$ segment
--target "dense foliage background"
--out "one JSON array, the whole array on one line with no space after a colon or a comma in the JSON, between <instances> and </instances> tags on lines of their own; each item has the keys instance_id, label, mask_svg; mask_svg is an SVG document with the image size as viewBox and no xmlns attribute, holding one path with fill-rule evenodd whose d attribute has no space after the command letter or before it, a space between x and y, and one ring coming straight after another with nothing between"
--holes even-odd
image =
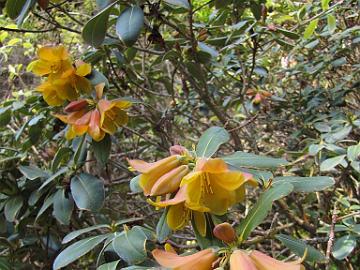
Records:
<instances>
[{"instance_id":1,"label":"dense foliage background","mask_svg":"<svg viewBox=\"0 0 360 270\"><path fill-rule=\"evenodd\" d=\"M178 143L192 150L205 130L215 125L228 131L231 139L219 149L217 156L229 155L236 151L253 153L258 156L245 156L235 165L248 168L263 184L263 188L249 189L246 202L234 206L222 220L236 225L241 222L267 186L282 179L277 176L293 176L289 181L294 184L294 192L275 202L270 213L242 244L242 248L255 248L280 259L302 255L306 244L315 248L304 263L307 269L360 269L360 190L359 186L360 164L360 92L360 36L360 1L195 0L63 1L1 0L0 5L0 79L1 85L0 126L0 269L51 269L55 258L71 242L91 237L89 246L76 246L79 253L67 269L93 269L107 262L117 262L112 269L136 265L144 266L126 269L148 269L155 264L148 252L166 241L181 251L202 246L191 227L173 233L157 224L163 212L149 205L132 180L137 174L128 169L127 158L155 161L169 155L169 147ZM64 138L65 124L53 116L64 108L48 106L36 89L42 79L27 70L27 65L35 58L38 47L60 44L67 48L74 59L80 59L92 65L92 73L87 77L93 85L103 82L107 85L106 95L110 99L122 97L132 101L128 124L98 143L85 136L68 141ZM104 248L99 244L110 235L124 231L132 233ZM318 176L333 177L335 184L322 183ZM140 252L137 246L128 247L127 243L140 242ZM311 177L310 183L294 176ZM129 7L136 17L128 19ZM266 160L265 155L279 159Z\"/></svg>"}]
</instances>

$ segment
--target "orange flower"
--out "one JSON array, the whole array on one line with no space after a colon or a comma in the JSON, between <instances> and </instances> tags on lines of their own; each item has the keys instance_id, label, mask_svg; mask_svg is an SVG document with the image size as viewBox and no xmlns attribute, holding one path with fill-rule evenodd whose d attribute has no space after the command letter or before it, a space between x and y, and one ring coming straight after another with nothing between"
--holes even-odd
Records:
<instances>
[{"instance_id":1,"label":"orange flower","mask_svg":"<svg viewBox=\"0 0 360 270\"><path fill-rule=\"evenodd\" d=\"M249 182L250 184L255 185L257 184L250 174L245 173L238 171L230 171L226 163L220 159L211 159L199 158L196 163L196 166L194 171L183 178L181 185L187 185L186 194L186 206L191 209L202 212L210 212L219 215L225 214L228 208L234 204L243 200L245 195L245 183Z\"/></svg>"},{"instance_id":2,"label":"orange flower","mask_svg":"<svg viewBox=\"0 0 360 270\"><path fill-rule=\"evenodd\" d=\"M301 261L287 262L283 262L272 258L261 252L255 250L250 252L250 254L242 250L235 250L230 257L230 270L237 270L241 269L246 270L306 270L302 264L301 266Z\"/></svg>"},{"instance_id":3,"label":"orange flower","mask_svg":"<svg viewBox=\"0 0 360 270\"><path fill-rule=\"evenodd\" d=\"M57 114L55 116L65 123L69 125L66 135L66 139L70 140L77 136L80 136L87 133L96 141L100 141L104 138L106 133L113 135L117 128L127 123L128 117L124 109L128 108L131 104L130 102L121 100L114 100L110 101L106 100L101 100L97 103L91 100L84 100L72 101L64 110L69 114L63 115ZM108 122L112 122L112 129L109 128ZM102 105L106 102L107 106Z\"/></svg>"},{"instance_id":4,"label":"orange flower","mask_svg":"<svg viewBox=\"0 0 360 270\"><path fill-rule=\"evenodd\" d=\"M193 269L200 270L209 270L213 269L213 264L218 257L212 249L206 249L191 255L184 256L180 256L175 253L171 252L164 251L162 250L156 249L151 252L155 259L161 266L175 270L189 270Z\"/></svg>"},{"instance_id":5,"label":"orange flower","mask_svg":"<svg viewBox=\"0 0 360 270\"><path fill-rule=\"evenodd\" d=\"M91 65L84 62L80 60L76 60L78 61L75 61L75 68L71 68L64 72L61 76L60 80L64 81L64 84L68 84L78 93L90 93L92 89L91 83L90 82L85 76L89 75L91 72Z\"/></svg>"},{"instance_id":6,"label":"orange flower","mask_svg":"<svg viewBox=\"0 0 360 270\"><path fill-rule=\"evenodd\" d=\"M173 155L171 156L153 163L148 163L144 161L140 160L127 160L132 168L141 173L140 179L139 183L144 192L144 195L149 196L155 196L162 195L175 192L179 189L180 183L182 179L189 171L188 165L181 165L181 156L177 155Z\"/></svg>"}]
</instances>

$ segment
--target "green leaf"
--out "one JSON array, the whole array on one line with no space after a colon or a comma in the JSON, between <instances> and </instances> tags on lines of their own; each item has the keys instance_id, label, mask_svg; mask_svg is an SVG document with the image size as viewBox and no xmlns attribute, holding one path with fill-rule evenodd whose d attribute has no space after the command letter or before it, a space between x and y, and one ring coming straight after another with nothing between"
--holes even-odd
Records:
<instances>
[{"instance_id":1,"label":"green leaf","mask_svg":"<svg viewBox=\"0 0 360 270\"><path fill-rule=\"evenodd\" d=\"M143 11L140 7L136 6L132 6L125 9L120 15L117 20L116 27L116 32L121 41L126 45L130 47L136 42L139 36L144 24L144 15Z\"/></svg>"},{"instance_id":2,"label":"green leaf","mask_svg":"<svg viewBox=\"0 0 360 270\"><path fill-rule=\"evenodd\" d=\"M97 235L99 236L95 236L84 239L74 243L61 252L56 258L53 264L53 270L56 270L66 266L79 258L87 253L94 248L108 237L108 235Z\"/></svg>"},{"instance_id":3,"label":"green leaf","mask_svg":"<svg viewBox=\"0 0 360 270\"><path fill-rule=\"evenodd\" d=\"M142 193L143 191L139 183L140 179L140 175L137 176L131 179L130 184L130 189L132 193Z\"/></svg>"},{"instance_id":4,"label":"green leaf","mask_svg":"<svg viewBox=\"0 0 360 270\"><path fill-rule=\"evenodd\" d=\"M307 27L306 28L304 33L304 37L305 39L309 39L314 33L317 27L318 23L318 19L314 19L316 20L311 21Z\"/></svg>"},{"instance_id":5,"label":"green leaf","mask_svg":"<svg viewBox=\"0 0 360 270\"><path fill-rule=\"evenodd\" d=\"M24 166L20 165L19 168L20 172L28 179L30 180L34 180L38 178L44 178L49 177L48 173L37 167L31 166Z\"/></svg>"},{"instance_id":6,"label":"green leaf","mask_svg":"<svg viewBox=\"0 0 360 270\"><path fill-rule=\"evenodd\" d=\"M36 217L36 221L52 204L53 204L54 194L52 194L46 198Z\"/></svg>"},{"instance_id":7,"label":"green leaf","mask_svg":"<svg viewBox=\"0 0 360 270\"><path fill-rule=\"evenodd\" d=\"M117 268L117 266L120 261L121 260L116 260L118 261L115 261L108 263L102 265L97 268L97 270L116 270ZM124 269L123 267L122 269Z\"/></svg>"},{"instance_id":8,"label":"green leaf","mask_svg":"<svg viewBox=\"0 0 360 270\"><path fill-rule=\"evenodd\" d=\"M17 25L20 26L23 22L29 13L30 11L37 1L35 0L27 0L22 9L16 21L17 21Z\"/></svg>"},{"instance_id":9,"label":"green leaf","mask_svg":"<svg viewBox=\"0 0 360 270\"><path fill-rule=\"evenodd\" d=\"M88 232L102 228L106 228L110 229L110 226L106 224L98 224L100 225L96 225L92 226L82 229L74 231L73 231L65 236L63 240L62 239L62 244L65 244L71 241L81 235Z\"/></svg>"},{"instance_id":10,"label":"green leaf","mask_svg":"<svg viewBox=\"0 0 360 270\"><path fill-rule=\"evenodd\" d=\"M337 166L338 165L342 163L345 159L346 155L342 155L338 156L331 158L325 160L321 163L320 168L321 171L327 171L331 170Z\"/></svg>"},{"instance_id":11,"label":"green leaf","mask_svg":"<svg viewBox=\"0 0 360 270\"><path fill-rule=\"evenodd\" d=\"M355 161L359 159L360 155L360 144L356 145L354 145L347 148L347 157L349 161Z\"/></svg>"},{"instance_id":12,"label":"green leaf","mask_svg":"<svg viewBox=\"0 0 360 270\"><path fill-rule=\"evenodd\" d=\"M139 226L135 226L130 230L123 232L112 241L112 246L115 251L119 256L121 258L129 264L139 264L146 260L147 256L146 245L146 241L151 238L151 232L148 230Z\"/></svg>"},{"instance_id":13,"label":"green leaf","mask_svg":"<svg viewBox=\"0 0 360 270\"><path fill-rule=\"evenodd\" d=\"M156 228L156 233L157 239L159 243L163 243L168 238L172 231L169 227L167 223L167 219L168 207L163 213L158 222Z\"/></svg>"},{"instance_id":14,"label":"green leaf","mask_svg":"<svg viewBox=\"0 0 360 270\"><path fill-rule=\"evenodd\" d=\"M101 165L105 165L107 162L110 155L111 147L111 138L109 134L106 134L106 135L102 141L97 142L93 140L92 143L93 148L95 157L96 157L97 161L101 163Z\"/></svg>"},{"instance_id":15,"label":"green leaf","mask_svg":"<svg viewBox=\"0 0 360 270\"><path fill-rule=\"evenodd\" d=\"M64 148L59 148L54 157L52 161L51 167L52 171L55 171L59 169L59 167L64 160L69 159L71 154L73 153L72 149L67 147L62 147Z\"/></svg>"},{"instance_id":16,"label":"green leaf","mask_svg":"<svg viewBox=\"0 0 360 270\"><path fill-rule=\"evenodd\" d=\"M119 1L115 1L115 2L109 5L89 20L85 25L82 32L82 36L86 43L90 44L94 47L96 47L100 46L103 42L104 41L108 26L108 20L111 12L111 8Z\"/></svg>"},{"instance_id":17,"label":"green leaf","mask_svg":"<svg viewBox=\"0 0 360 270\"><path fill-rule=\"evenodd\" d=\"M6 108L0 108L0 127L5 127L11 120L11 109L8 107L4 107Z\"/></svg>"},{"instance_id":18,"label":"green leaf","mask_svg":"<svg viewBox=\"0 0 360 270\"><path fill-rule=\"evenodd\" d=\"M283 184L272 187L268 190L261 194L256 203L251 209L245 218L242 220L237 228L237 232L239 233L239 240L244 241L249 236L253 229L254 229L265 219L272 207L272 203L277 200L289 194L293 190L293 186L287 182Z\"/></svg>"},{"instance_id":19,"label":"green leaf","mask_svg":"<svg viewBox=\"0 0 360 270\"><path fill-rule=\"evenodd\" d=\"M16 196L11 198L6 202L5 206L4 211L5 218L10 222L14 222L23 204L23 198L20 196Z\"/></svg>"},{"instance_id":20,"label":"green leaf","mask_svg":"<svg viewBox=\"0 0 360 270\"><path fill-rule=\"evenodd\" d=\"M346 235L336 240L333 247L332 252L333 257L337 259L338 260L342 260L348 256L355 248L357 244L356 241L357 240L356 237L350 235Z\"/></svg>"},{"instance_id":21,"label":"green leaf","mask_svg":"<svg viewBox=\"0 0 360 270\"><path fill-rule=\"evenodd\" d=\"M250 9L252 13L256 19L256 20L260 20L261 19L262 11L262 7L260 3L253 1L251 1L250 5Z\"/></svg>"},{"instance_id":22,"label":"green leaf","mask_svg":"<svg viewBox=\"0 0 360 270\"><path fill-rule=\"evenodd\" d=\"M334 185L335 182L333 178L325 176L309 177L287 176L283 176L285 177L275 177L273 181L274 186L275 185L279 184L288 183L292 184L294 188L293 191L296 192L311 192L320 191L325 189Z\"/></svg>"},{"instance_id":23,"label":"green leaf","mask_svg":"<svg viewBox=\"0 0 360 270\"><path fill-rule=\"evenodd\" d=\"M251 153L241 152L239 151L229 156L222 157L223 160L228 164L235 167L244 167L265 168L276 168L280 166L287 165L288 163L289 162L284 159L280 158L275 158L264 156L256 155Z\"/></svg>"},{"instance_id":24,"label":"green leaf","mask_svg":"<svg viewBox=\"0 0 360 270\"><path fill-rule=\"evenodd\" d=\"M64 167L60 169L55 173L48 178L46 180L40 187L39 189L42 189L53 181L58 177L68 172L69 170L69 168L68 167Z\"/></svg>"},{"instance_id":25,"label":"green leaf","mask_svg":"<svg viewBox=\"0 0 360 270\"><path fill-rule=\"evenodd\" d=\"M328 15L327 16L327 21L328 29L331 34L335 32L334 31L336 30L336 19L334 15L330 14Z\"/></svg>"},{"instance_id":26,"label":"green leaf","mask_svg":"<svg viewBox=\"0 0 360 270\"><path fill-rule=\"evenodd\" d=\"M98 70L92 69L91 74L87 76L87 77L93 86L97 85L101 83L105 83L105 86L108 87L109 87L109 82L108 80L103 73L99 72Z\"/></svg>"},{"instance_id":27,"label":"green leaf","mask_svg":"<svg viewBox=\"0 0 360 270\"><path fill-rule=\"evenodd\" d=\"M12 19L16 19L20 14L27 0L7 0L5 5L5 9L8 16Z\"/></svg>"},{"instance_id":28,"label":"green leaf","mask_svg":"<svg viewBox=\"0 0 360 270\"><path fill-rule=\"evenodd\" d=\"M60 189L55 193L53 201L53 214L54 216L60 223L65 225L69 225L70 220L74 205L74 203L71 197L69 198L68 199L65 195L65 191L64 189Z\"/></svg>"},{"instance_id":29,"label":"green leaf","mask_svg":"<svg viewBox=\"0 0 360 270\"><path fill-rule=\"evenodd\" d=\"M76 204L79 209L94 211L97 211L101 209L103 204L105 195L104 192L104 186L103 181L89 174L81 173L81 174L74 176L71 180L70 186L72 195Z\"/></svg>"},{"instance_id":30,"label":"green leaf","mask_svg":"<svg viewBox=\"0 0 360 270\"><path fill-rule=\"evenodd\" d=\"M301 257L305 256L304 255L306 251L307 253L305 260L309 262L321 262L326 261L326 257L320 252L313 247L308 245L302 241L298 239L296 239L288 235L280 234L274 236L293 252L300 257Z\"/></svg>"},{"instance_id":31,"label":"green leaf","mask_svg":"<svg viewBox=\"0 0 360 270\"><path fill-rule=\"evenodd\" d=\"M298 34L291 31L285 30L287 29L277 28L276 30L285 36L291 39L296 40L300 38L300 36Z\"/></svg>"},{"instance_id":32,"label":"green leaf","mask_svg":"<svg viewBox=\"0 0 360 270\"><path fill-rule=\"evenodd\" d=\"M183 8L188 9L190 8L189 4L187 0L164 0L165 2L166 3L170 5L171 6L175 7L179 7Z\"/></svg>"},{"instance_id":33,"label":"green leaf","mask_svg":"<svg viewBox=\"0 0 360 270\"><path fill-rule=\"evenodd\" d=\"M214 155L221 145L229 141L230 137L229 133L223 128L219 127L212 127L208 129L207 129L200 138L196 148L196 153L198 157L206 157L208 158Z\"/></svg>"},{"instance_id":34,"label":"green leaf","mask_svg":"<svg viewBox=\"0 0 360 270\"><path fill-rule=\"evenodd\" d=\"M324 11L325 11L329 8L329 4L331 0L321 0L321 6L323 10Z\"/></svg>"}]
</instances>

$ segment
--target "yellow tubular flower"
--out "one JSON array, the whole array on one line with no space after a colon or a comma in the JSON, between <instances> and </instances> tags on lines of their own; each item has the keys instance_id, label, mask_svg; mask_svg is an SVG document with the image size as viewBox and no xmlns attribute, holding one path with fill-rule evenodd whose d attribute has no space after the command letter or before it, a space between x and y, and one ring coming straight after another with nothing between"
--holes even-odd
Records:
<instances>
[{"instance_id":1,"label":"yellow tubular flower","mask_svg":"<svg viewBox=\"0 0 360 270\"><path fill-rule=\"evenodd\" d=\"M181 165L180 156L176 155L171 156L153 163L148 163L144 161L140 160L127 160L132 168L141 173L139 184L143 190L145 196L154 195L161 195L175 191L176 183L180 184L180 181L178 181L178 177L171 171L175 169ZM168 184L174 179L175 183ZM155 185L159 180L161 180L159 184ZM154 190L151 189L155 186ZM179 172L182 174L184 172Z\"/></svg>"},{"instance_id":2,"label":"yellow tubular flower","mask_svg":"<svg viewBox=\"0 0 360 270\"><path fill-rule=\"evenodd\" d=\"M261 252L255 250L249 253L241 250L236 250L231 254L230 259L230 270L236 270L240 269L247 270L306 270L302 264L301 266L301 261L285 262L279 261Z\"/></svg>"},{"instance_id":3,"label":"yellow tubular flower","mask_svg":"<svg viewBox=\"0 0 360 270\"><path fill-rule=\"evenodd\" d=\"M71 62L69 58L69 55L65 47L60 45L55 47L43 47L39 49L37 54L39 59L34 61L29 64L29 69L35 74L39 76L43 76L57 73L57 74L65 72L67 70L72 68Z\"/></svg>"},{"instance_id":4,"label":"yellow tubular flower","mask_svg":"<svg viewBox=\"0 0 360 270\"><path fill-rule=\"evenodd\" d=\"M213 269L212 264L216 261L217 257L215 253L212 249L206 249L188 256L180 256L172 252L168 252L156 249L151 252L155 259L161 266L175 270L187 270L191 269L202 270L209 270Z\"/></svg>"},{"instance_id":5,"label":"yellow tubular flower","mask_svg":"<svg viewBox=\"0 0 360 270\"><path fill-rule=\"evenodd\" d=\"M187 175L182 180L181 185L187 185L186 200L186 206L191 209L202 212L210 212L219 215L225 214L228 208L234 204L243 200L244 199L245 189L244 184L248 182L253 185L256 185L256 181L252 179L251 175L237 171L230 171L224 161L220 159L209 159L201 158L197 160L195 171Z\"/></svg>"}]
</instances>

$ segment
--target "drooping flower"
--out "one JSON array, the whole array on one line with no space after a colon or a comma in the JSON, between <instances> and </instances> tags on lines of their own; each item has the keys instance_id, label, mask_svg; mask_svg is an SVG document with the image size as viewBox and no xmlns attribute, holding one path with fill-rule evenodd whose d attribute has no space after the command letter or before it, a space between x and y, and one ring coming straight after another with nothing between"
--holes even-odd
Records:
<instances>
[{"instance_id":1,"label":"drooping flower","mask_svg":"<svg viewBox=\"0 0 360 270\"><path fill-rule=\"evenodd\" d=\"M90 82L85 76L89 75L91 72L91 65L80 60L76 60L78 61L75 61L75 67L73 67L64 72L61 76L60 80L64 81L65 83L70 85L77 93L90 93L92 89L91 83Z\"/></svg>"},{"instance_id":2,"label":"drooping flower","mask_svg":"<svg viewBox=\"0 0 360 270\"><path fill-rule=\"evenodd\" d=\"M255 250L250 252L249 255L246 251L240 250L235 250L230 257L230 270L240 270L238 269L247 270L306 270L302 264L301 266L301 261L287 262L283 262L275 259L261 252Z\"/></svg>"},{"instance_id":3,"label":"drooping flower","mask_svg":"<svg viewBox=\"0 0 360 270\"><path fill-rule=\"evenodd\" d=\"M181 160L181 156L177 155L172 155L168 157L153 163L148 163L144 161L140 160L127 160L132 168L141 173L139 183L144 192L144 195L149 196L155 196L167 194L172 193L178 190L182 179L189 171L188 165L182 165Z\"/></svg>"},{"instance_id":4,"label":"drooping flower","mask_svg":"<svg viewBox=\"0 0 360 270\"><path fill-rule=\"evenodd\" d=\"M128 117L125 110L131 106L131 102L118 99L109 101L104 99L97 102L92 100L82 99L83 100L73 101L63 110L69 114L64 115L58 114L54 115L68 125L68 130L65 137L70 140L77 136L80 136L87 133L96 141L100 141L104 138L106 133L111 135L121 126L127 123ZM109 129L109 121L113 125Z\"/></svg>"},{"instance_id":5,"label":"drooping flower","mask_svg":"<svg viewBox=\"0 0 360 270\"><path fill-rule=\"evenodd\" d=\"M38 49L37 55L39 59L34 61L30 63L28 69L38 76L43 76L51 74L59 74L64 72L72 68L72 66L68 52L64 46L60 45L55 47L46 46Z\"/></svg>"},{"instance_id":6,"label":"drooping flower","mask_svg":"<svg viewBox=\"0 0 360 270\"><path fill-rule=\"evenodd\" d=\"M234 204L243 200L245 193L245 182L256 186L256 181L252 179L252 175L238 171L231 171L223 160L215 158L216 159L211 159L199 158L196 163L195 170L183 178L181 185L187 185L186 192L186 206L193 210L203 212L210 212L217 215L221 215L225 214L228 208Z\"/></svg>"},{"instance_id":7,"label":"drooping flower","mask_svg":"<svg viewBox=\"0 0 360 270\"><path fill-rule=\"evenodd\" d=\"M211 249L206 249L190 255L184 256L180 256L175 253L171 252L164 251L159 249L152 250L152 254L155 259L161 266L175 270L189 270L193 269L200 270L209 270L213 269L213 263L216 261L217 257L216 253Z\"/></svg>"}]
</instances>

